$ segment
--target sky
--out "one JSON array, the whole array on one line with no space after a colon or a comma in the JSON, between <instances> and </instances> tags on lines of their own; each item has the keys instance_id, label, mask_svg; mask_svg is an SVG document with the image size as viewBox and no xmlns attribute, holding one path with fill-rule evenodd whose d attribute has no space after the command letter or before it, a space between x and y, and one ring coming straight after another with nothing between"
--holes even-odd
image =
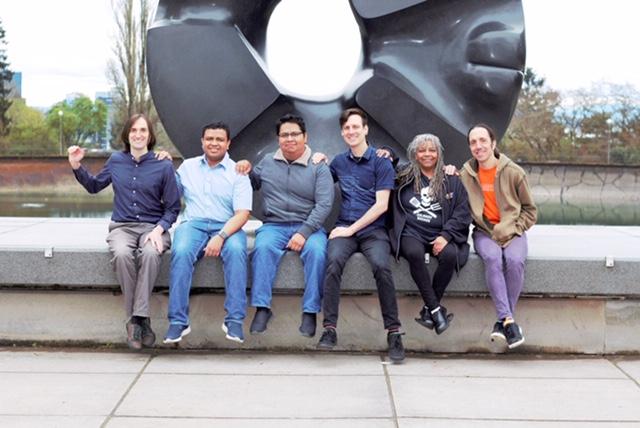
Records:
<instances>
[{"instance_id":1,"label":"sky","mask_svg":"<svg viewBox=\"0 0 640 428\"><path fill-rule=\"evenodd\" d=\"M76 91L93 97L97 91L108 91L110 86L106 76L106 67L112 51L114 26L110 0L0 0L0 19L6 32L7 54L12 70L22 72L22 93L29 106L48 107ZM640 31L637 21L640 16L640 0L523 0L527 46L527 65L543 76L550 87L563 91L587 87L600 81L623 84L629 83L640 89L640 57L637 53ZM276 81L290 91L318 97L339 93L344 81L348 80L357 64L359 49L357 28L348 13L331 13L330 7L346 10L347 0L283 0L274 13L268 35L271 42L267 57L270 69ZM320 79L291 67L290 44L292 40L303 45L304 49L293 49L299 53L316 52L304 60L318 64L305 69L316 70ZM338 49L338 41L325 38L312 40L314 30L326 29L324 14L333 16L331 34L338 34L350 41L347 49ZM322 56L308 46L314 44L328 56ZM297 12L314 18L309 20L295 18ZM318 87L318 81L332 82L326 87ZM343 21L335 20L336 15L346 16ZM334 63L346 64L344 68L334 67Z\"/></svg>"}]
</instances>

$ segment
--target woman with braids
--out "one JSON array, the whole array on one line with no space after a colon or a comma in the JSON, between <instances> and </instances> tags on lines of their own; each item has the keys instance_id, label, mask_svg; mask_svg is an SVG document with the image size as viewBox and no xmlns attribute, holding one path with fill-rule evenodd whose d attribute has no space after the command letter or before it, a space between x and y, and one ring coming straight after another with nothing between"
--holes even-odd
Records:
<instances>
[{"instance_id":1,"label":"woman with braids","mask_svg":"<svg viewBox=\"0 0 640 428\"><path fill-rule=\"evenodd\" d=\"M467 193L459 178L454 175L445 175L444 170L443 147L438 137L431 134L416 135L407 150L408 164L401 166L398 171L394 193L391 200L392 216L392 226L389 232L392 250L397 260L401 254L409 263L411 275L417 286L424 302L424 306L415 320L424 327L435 330L438 335L448 328L452 314L447 315L447 310L440 302L455 270L459 270L467 261L469 253L468 236L471 220ZM427 266L430 254L439 261L432 282Z\"/></svg>"}]
</instances>

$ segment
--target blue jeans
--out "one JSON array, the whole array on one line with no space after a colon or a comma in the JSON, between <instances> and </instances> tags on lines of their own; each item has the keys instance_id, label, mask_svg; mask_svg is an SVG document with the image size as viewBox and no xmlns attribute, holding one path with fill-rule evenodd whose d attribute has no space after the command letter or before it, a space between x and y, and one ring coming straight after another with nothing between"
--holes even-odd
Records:
<instances>
[{"instance_id":1,"label":"blue jeans","mask_svg":"<svg viewBox=\"0 0 640 428\"><path fill-rule=\"evenodd\" d=\"M204 249L209 241L225 224L204 219L195 219L181 223L175 231L171 258L170 287L168 317L170 324L189 325L189 294L192 283L192 278L195 264L204 254ZM226 238L222 248L221 255L223 263L226 296L224 306L226 313L225 322L233 322L242 323L246 315L247 253L246 234L241 230Z\"/></svg>"},{"instance_id":2,"label":"blue jeans","mask_svg":"<svg viewBox=\"0 0 640 428\"><path fill-rule=\"evenodd\" d=\"M286 251L286 245L294 234L299 230L301 223L266 223L257 230L254 250L251 255L253 280L251 305L257 307L271 307L272 289L276 276L279 264ZM305 286L302 302L302 312L317 313L321 311L322 286L324 279L325 270L327 235L322 228L308 237L300 253L304 268Z\"/></svg>"}]
</instances>

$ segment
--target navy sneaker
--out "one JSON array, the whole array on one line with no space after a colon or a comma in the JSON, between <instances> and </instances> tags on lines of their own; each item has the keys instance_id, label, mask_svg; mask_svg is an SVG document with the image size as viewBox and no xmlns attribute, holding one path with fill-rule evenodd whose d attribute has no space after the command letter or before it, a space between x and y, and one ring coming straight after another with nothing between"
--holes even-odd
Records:
<instances>
[{"instance_id":1,"label":"navy sneaker","mask_svg":"<svg viewBox=\"0 0 640 428\"><path fill-rule=\"evenodd\" d=\"M263 307L257 307L253 320L250 326L250 334L260 334L266 331L269 323L273 316L273 312L269 308Z\"/></svg>"},{"instance_id":2,"label":"navy sneaker","mask_svg":"<svg viewBox=\"0 0 640 428\"><path fill-rule=\"evenodd\" d=\"M522 333L522 329L514 322L504 325L504 333L506 338L507 344L509 349L513 349L519 346L525 342L525 339Z\"/></svg>"},{"instance_id":3,"label":"navy sneaker","mask_svg":"<svg viewBox=\"0 0 640 428\"><path fill-rule=\"evenodd\" d=\"M225 338L229 340L234 341L241 344L244 342L244 338L243 331L241 323L233 322L228 322L224 321L222 325L222 329L226 335Z\"/></svg>"},{"instance_id":4,"label":"navy sneaker","mask_svg":"<svg viewBox=\"0 0 640 428\"><path fill-rule=\"evenodd\" d=\"M190 326L186 325L170 324L166 334L163 341L164 344L177 343L181 341L184 336L188 335L191 331Z\"/></svg>"},{"instance_id":5,"label":"navy sneaker","mask_svg":"<svg viewBox=\"0 0 640 428\"><path fill-rule=\"evenodd\" d=\"M299 328L299 332L304 336L310 338L315 336L316 332L316 313L311 313L303 312L302 317L301 324Z\"/></svg>"},{"instance_id":6,"label":"navy sneaker","mask_svg":"<svg viewBox=\"0 0 640 428\"><path fill-rule=\"evenodd\" d=\"M490 335L491 341L495 341L499 339L500 339L504 341L506 340L503 323L502 321L498 320L494 325L493 329Z\"/></svg>"}]
</instances>

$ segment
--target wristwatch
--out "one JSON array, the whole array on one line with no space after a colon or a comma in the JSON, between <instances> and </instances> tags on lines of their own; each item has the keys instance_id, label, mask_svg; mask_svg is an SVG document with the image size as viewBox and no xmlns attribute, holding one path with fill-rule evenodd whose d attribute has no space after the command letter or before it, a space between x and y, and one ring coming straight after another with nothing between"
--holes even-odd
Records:
<instances>
[{"instance_id":1,"label":"wristwatch","mask_svg":"<svg viewBox=\"0 0 640 428\"><path fill-rule=\"evenodd\" d=\"M226 240L228 238L228 234L223 230L220 230L217 234L217 236L219 236L224 240Z\"/></svg>"}]
</instances>

